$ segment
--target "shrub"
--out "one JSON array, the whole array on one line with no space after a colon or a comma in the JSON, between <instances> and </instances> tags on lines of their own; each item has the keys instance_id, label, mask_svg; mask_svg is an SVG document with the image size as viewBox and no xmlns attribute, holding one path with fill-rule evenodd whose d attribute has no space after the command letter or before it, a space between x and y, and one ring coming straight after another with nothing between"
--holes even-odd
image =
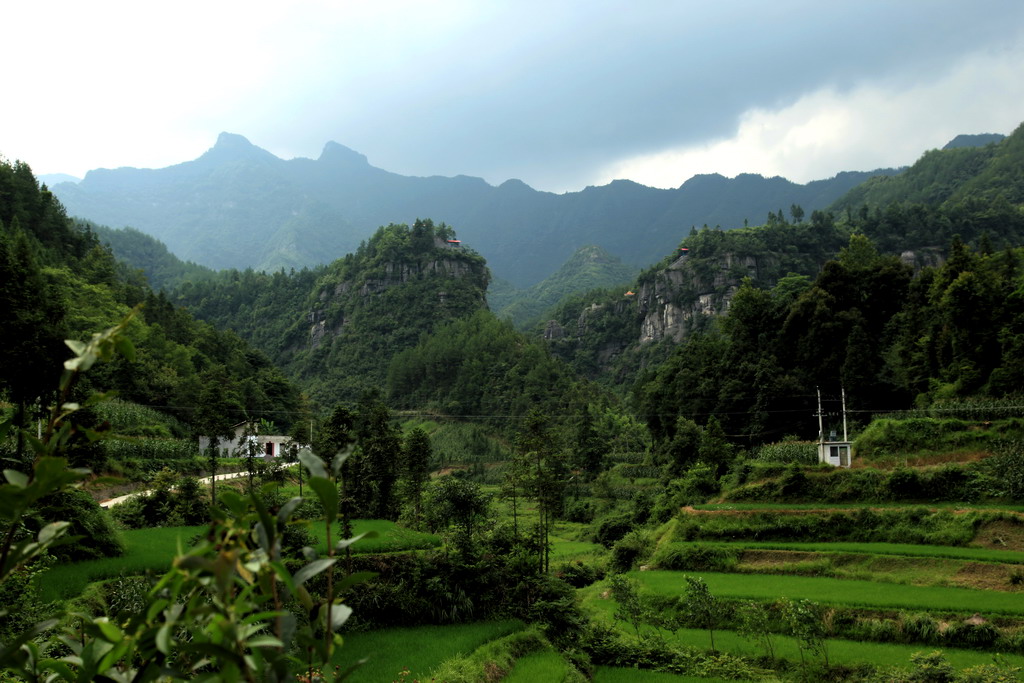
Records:
<instances>
[{"instance_id":1,"label":"shrub","mask_svg":"<svg viewBox=\"0 0 1024 683\"><path fill-rule=\"evenodd\" d=\"M51 548L50 552L60 562L70 562L123 555L125 548L124 541L115 528L109 515L86 493L77 489L70 489L52 494L43 499L35 515L38 527L53 521L69 521L71 525L68 531L69 536L81 536L80 541ZM38 528L32 532L38 533Z\"/></svg>"},{"instance_id":2,"label":"shrub","mask_svg":"<svg viewBox=\"0 0 1024 683\"><path fill-rule=\"evenodd\" d=\"M718 546L709 546L698 544L684 544L674 543L658 551L653 558L653 563L660 569L679 571L687 570L696 571L718 571L727 572L735 569L741 549Z\"/></svg>"},{"instance_id":3,"label":"shrub","mask_svg":"<svg viewBox=\"0 0 1024 683\"><path fill-rule=\"evenodd\" d=\"M650 547L650 539L647 533L643 531L631 531L615 544L612 549L611 569L615 572L626 572L632 570L636 564L648 554Z\"/></svg>"},{"instance_id":4,"label":"shrub","mask_svg":"<svg viewBox=\"0 0 1024 683\"><path fill-rule=\"evenodd\" d=\"M886 486L891 496L895 500L919 500L924 497L920 479L916 470L911 469L904 467L899 467L890 474L886 482Z\"/></svg>"},{"instance_id":5,"label":"shrub","mask_svg":"<svg viewBox=\"0 0 1024 683\"><path fill-rule=\"evenodd\" d=\"M596 512L593 504L587 501L576 500L571 502L566 505L563 515L564 519L571 522L582 523L589 523L593 521Z\"/></svg>"},{"instance_id":6,"label":"shrub","mask_svg":"<svg viewBox=\"0 0 1024 683\"><path fill-rule=\"evenodd\" d=\"M984 460L981 466L995 484L989 494L998 497L1004 497L1015 502L1024 501L1024 443L1020 440L1003 440L997 446L995 455Z\"/></svg>"},{"instance_id":7,"label":"shrub","mask_svg":"<svg viewBox=\"0 0 1024 683\"><path fill-rule=\"evenodd\" d=\"M801 466L793 464L789 468L780 483L779 494L784 497L790 499L798 499L802 497L807 493L808 487L808 479Z\"/></svg>"},{"instance_id":8,"label":"shrub","mask_svg":"<svg viewBox=\"0 0 1024 683\"><path fill-rule=\"evenodd\" d=\"M948 646L978 649L984 649L991 648L1001 636L997 628L988 623L976 624L960 623L950 626L944 633L944 639Z\"/></svg>"},{"instance_id":9,"label":"shrub","mask_svg":"<svg viewBox=\"0 0 1024 683\"><path fill-rule=\"evenodd\" d=\"M630 516L620 514L607 517L599 521L594 537L594 541L608 548L612 548L613 544L623 538L633 527L633 523Z\"/></svg>"},{"instance_id":10,"label":"shrub","mask_svg":"<svg viewBox=\"0 0 1024 683\"><path fill-rule=\"evenodd\" d=\"M574 588L582 588L590 585L599 580L604 579L605 573L603 569L592 564L585 563L581 560L574 561L555 568L555 575Z\"/></svg>"},{"instance_id":11,"label":"shrub","mask_svg":"<svg viewBox=\"0 0 1024 683\"><path fill-rule=\"evenodd\" d=\"M153 484L156 488L148 493L140 493L111 508L110 514L122 527L131 529L202 524L210 520L208 497L203 494L197 479L190 477L178 477L170 470L161 470L154 479Z\"/></svg>"},{"instance_id":12,"label":"shrub","mask_svg":"<svg viewBox=\"0 0 1024 683\"><path fill-rule=\"evenodd\" d=\"M940 467L927 472L923 481L923 487L928 498L935 501L974 501L978 499L980 491L977 473L960 465L953 464Z\"/></svg>"}]
</instances>

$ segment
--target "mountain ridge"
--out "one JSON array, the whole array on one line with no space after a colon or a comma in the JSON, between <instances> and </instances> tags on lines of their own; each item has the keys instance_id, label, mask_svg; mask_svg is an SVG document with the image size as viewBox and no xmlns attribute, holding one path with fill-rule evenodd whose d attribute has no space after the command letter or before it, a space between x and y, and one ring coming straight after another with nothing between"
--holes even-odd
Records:
<instances>
[{"instance_id":1,"label":"mountain ridge","mask_svg":"<svg viewBox=\"0 0 1024 683\"><path fill-rule=\"evenodd\" d=\"M475 176L404 176L373 166L363 154L331 140L317 158L280 159L238 134L222 133L216 144L197 159L159 169L94 169L78 184L58 184L51 189L71 214L112 227L130 226L156 237L181 259L210 267L271 270L317 265L352 252L381 225L406 222L425 215L444 219L483 254L497 276L525 288L555 272L580 247L594 243L635 267L653 262L675 247L692 225L739 227L746 219L758 223L767 212L797 204L809 212L826 206L868 177L898 171L846 172L801 186L780 177L741 174L732 180L716 174L695 177L673 189L652 188L625 179L560 195L535 189L519 179L510 179L495 187Z\"/></svg>"}]
</instances>

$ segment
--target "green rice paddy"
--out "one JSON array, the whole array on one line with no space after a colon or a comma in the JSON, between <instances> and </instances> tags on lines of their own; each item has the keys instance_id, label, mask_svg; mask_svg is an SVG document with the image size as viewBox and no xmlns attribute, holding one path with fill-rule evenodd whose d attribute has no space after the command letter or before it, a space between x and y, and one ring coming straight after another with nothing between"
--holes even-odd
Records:
<instances>
[{"instance_id":1,"label":"green rice paddy","mask_svg":"<svg viewBox=\"0 0 1024 683\"><path fill-rule=\"evenodd\" d=\"M930 546L909 544L853 542L773 542L739 541L733 543L717 541L698 542L703 545L738 547L747 549L794 550L812 552L921 557L1015 564L1024 564L1024 552L1007 550L949 546Z\"/></svg>"},{"instance_id":2,"label":"green rice paddy","mask_svg":"<svg viewBox=\"0 0 1024 683\"><path fill-rule=\"evenodd\" d=\"M331 662L343 670L363 659L368 660L356 669L348 680L353 683L403 680L401 676L403 669L409 669L404 679L410 683L415 680L429 681L431 672L444 661L457 655L469 653L488 642L522 629L524 624L517 620L399 628L345 634L343 644Z\"/></svg>"},{"instance_id":3,"label":"green rice paddy","mask_svg":"<svg viewBox=\"0 0 1024 683\"><path fill-rule=\"evenodd\" d=\"M999 592L951 587L914 586L881 583L870 581L781 575L731 574L705 572L688 572L704 579L712 593L719 598L772 600L784 597L792 599L805 599L827 605L969 613L979 612L1012 615L1024 615L1024 602L1018 596ZM683 595L686 572L662 571L642 571L628 574L651 592L663 595Z\"/></svg>"},{"instance_id":4,"label":"green rice paddy","mask_svg":"<svg viewBox=\"0 0 1024 683\"><path fill-rule=\"evenodd\" d=\"M812 503L733 502L696 504L692 506L694 510L711 511L782 511L791 510L831 512L835 510L871 508L886 509L896 509L912 507L920 507L925 509L996 511L1024 512L1024 506L1018 505L952 502L941 501L937 502L912 503L889 501L885 502Z\"/></svg>"},{"instance_id":5,"label":"green rice paddy","mask_svg":"<svg viewBox=\"0 0 1024 683\"><path fill-rule=\"evenodd\" d=\"M827 639L827 650L830 663L852 665L868 662L881 667L894 666L908 667L911 655L917 652L941 649L946 659L958 669L992 663L994 652L907 644L893 644L836 639ZM717 650L754 658L766 655L761 646L729 630L714 630L714 642ZM674 632L660 631L660 635L670 644L683 647L691 647L706 651L712 649L709 631L702 629L680 629ZM772 639L776 657L795 662L800 662L800 651L794 638L775 634ZM598 618L613 622L617 605L612 599L595 599L596 592L589 591L590 598L586 602ZM1024 655L1000 654L1006 665L1024 667ZM629 637L633 635L633 628L619 621L618 628ZM653 627L643 627L641 633L654 633ZM703 576L713 588L708 574ZM707 680L703 679L669 679L662 680ZM601 683L606 679L595 677L596 681Z\"/></svg>"},{"instance_id":6,"label":"green rice paddy","mask_svg":"<svg viewBox=\"0 0 1024 683\"><path fill-rule=\"evenodd\" d=\"M535 683L539 681L561 681L569 672L569 665L561 655L552 650L544 650L528 654L518 659L512 671L503 679L504 683Z\"/></svg>"},{"instance_id":7,"label":"green rice paddy","mask_svg":"<svg viewBox=\"0 0 1024 683\"><path fill-rule=\"evenodd\" d=\"M70 598L80 594L89 583L124 576L140 575L150 572L161 575L168 570L179 549L186 550L192 538L204 533L207 525L184 527L162 527L122 531L127 548L124 556L92 560L53 567L37 578L42 600L49 601ZM353 524L355 535L371 531L378 533L376 538L362 539L352 546L354 553L374 553L440 547L441 541L438 536L405 529L387 520L356 520ZM321 530L319 551L326 553L326 544ZM338 539L337 525L332 525L332 537Z\"/></svg>"},{"instance_id":8,"label":"green rice paddy","mask_svg":"<svg viewBox=\"0 0 1024 683\"><path fill-rule=\"evenodd\" d=\"M352 553L378 553L428 549L441 546L441 539L439 535L416 531L402 527L391 521L385 520L353 520L353 534L357 535L369 532L376 532L376 537L362 539L351 546ZM319 520L310 526L310 531L318 541L318 551L325 555L327 549L325 524ZM336 541L342 538L339 523L331 523L331 539Z\"/></svg>"},{"instance_id":9,"label":"green rice paddy","mask_svg":"<svg viewBox=\"0 0 1024 683\"><path fill-rule=\"evenodd\" d=\"M92 560L52 567L37 578L41 598L46 601L71 598L82 593L88 583L123 576L141 575L150 572L162 574L168 570L179 549L186 550L192 538L205 532L208 526L197 526L154 528L122 531L127 549L124 556Z\"/></svg>"},{"instance_id":10,"label":"green rice paddy","mask_svg":"<svg viewBox=\"0 0 1024 683\"><path fill-rule=\"evenodd\" d=\"M593 683L633 683L639 681L643 683L732 683L726 679L716 678L702 678L675 674L644 669L600 666L595 669Z\"/></svg>"}]
</instances>

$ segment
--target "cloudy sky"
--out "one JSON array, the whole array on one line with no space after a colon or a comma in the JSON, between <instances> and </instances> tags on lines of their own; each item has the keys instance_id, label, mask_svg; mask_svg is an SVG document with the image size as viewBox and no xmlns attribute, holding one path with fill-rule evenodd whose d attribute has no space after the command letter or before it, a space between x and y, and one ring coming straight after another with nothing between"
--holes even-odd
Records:
<instances>
[{"instance_id":1,"label":"cloudy sky","mask_svg":"<svg viewBox=\"0 0 1024 683\"><path fill-rule=\"evenodd\" d=\"M57 0L3 3L0 14L6 61L0 116L0 156L27 161L36 172L81 175L93 167L161 167L195 158L212 145L221 131L237 133L282 158L316 157L329 139L364 153L373 165L407 175L474 175L496 184L515 177L538 189L562 193L624 177L652 186L675 187L696 173L781 175L801 183L849 170L905 165L960 133L1010 132L1024 120L1024 3L1019 0L747 0L563 0L376 0L368 1L292 0L285 2Z\"/></svg>"}]
</instances>

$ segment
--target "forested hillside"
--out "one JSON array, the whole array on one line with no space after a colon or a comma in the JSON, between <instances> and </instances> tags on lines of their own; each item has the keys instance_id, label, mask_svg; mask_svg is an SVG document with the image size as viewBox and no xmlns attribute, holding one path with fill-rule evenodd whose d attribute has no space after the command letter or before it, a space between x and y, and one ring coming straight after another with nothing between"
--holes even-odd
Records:
<instances>
[{"instance_id":1,"label":"forested hillside","mask_svg":"<svg viewBox=\"0 0 1024 683\"><path fill-rule=\"evenodd\" d=\"M733 439L750 444L794 434L813 436L818 426L806 418L813 412L815 386L835 397L844 385L851 405L867 421L872 414L980 395L998 400L1019 391L1018 345L1021 286L1018 246L1024 241L1024 216L1011 170L1024 158L1020 146L1024 130L985 148L930 152L898 179L891 180L891 187L950 188L947 200L926 205L915 201L860 204L844 213L813 211L809 222L772 212L765 226L727 231L703 229L681 241L681 250L644 272L629 288L597 291L565 301L541 330L554 352L583 374L625 388L638 376L637 407L644 411L653 434L670 442L676 433L676 419L703 422L715 415ZM856 190L844 203L878 196ZM973 174L965 175L964 155L974 155Z\"/></svg>"},{"instance_id":2,"label":"forested hillside","mask_svg":"<svg viewBox=\"0 0 1024 683\"><path fill-rule=\"evenodd\" d=\"M573 294L613 285L623 285L633 280L638 272L637 268L625 265L618 259L597 246L585 246L576 251L568 261L554 273L540 282L524 290L518 290L506 283L492 283L488 291L488 304L498 317L510 320L515 326L522 328L535 322L547 310Z\"/></svg>"},{"instance_id":3,"label":"forested hillside","mask_svg":"<svg viewBox=\"0 0 1024 683\"><path fill-rule=\"evenodd\" d=\"M412 227L392 224L379 229L353 253L318 269L268 275L251 271L224 271L209 281L185 283L174 292L174 299L203 319L238 332L266 353L326 406L340 400L355 400L368 390L382 388L390 359L396 354L416 344L424 334L449 321L463 318L486 306L485 295L489 277L483 258L467 247L460 244L452 227L418 219Z\"/></svg>"},{"instance_id":4,"label":"forested hillside","mask_svg":"<svg viewBox=\"0 0 1024 683\"><path fill-rule=\"evenodd\" d=\"M696 176L674 190L660 190L624 180L561 195L537 191L515 179L494 187L476 177L406 177L371 166L363 155L335 143L328 143L318 159L281 160L238 135L223 133L214 147L197 159L162 169L91 170L80 183L60 183L52 189L72 214L117 228L128 225L162 240L179 258L215 268L274 270L324 265L352 251L380 226L428 215L448 222L487 259L496 276L524 289L549 276L583 246L595 244L631 265L642 266L656 259L694 225L734 227L763 220L767 212L799 203L808 211L824 208L874 173L852 172L802 185L745 173L731 180L719 175Z\"/></svg>"},{"instance_id":5,"label":"forested hillside","mask_svg":"<svg viewBox=\"0 0 1024 683\"><path fill-rule=\"evenodd\" d=\"M0 322L4 330L5 354L0 375L0 388L16 407L22 422L30 418L26 411L38 400L48 402L58 384L62 360L70 354L64 339L88 340L92 335L119 322L136 306L140 310L126 329L136 349L134 363L121 359L97 368L78 389L85 396L93 387L116 391L122 399L152 406L174 418L184 430L208 431L210 419L221 425L264 416L286 426L294 416L299 392L267 358L233 333L198 320L160 294L154 294L140 275L121 264L102 246L91 225L71 221L53 195L39 187L27 163L0 163ZM100 457L95 449L83 449L83 457Z\"/></svg>"},{"instance_id":6,"label":"forested hillside","mask_svg":"<svg viewBox=\"0 0 1024 683\"><path fill-rule=\"evenodd\" d=\"M141 270L151 288L155 291L168 290L186 282L194 282L212 278L217 271L189 262L183 261L169 251L164 243L131 227L113 229L107 226L89 223L90 229L95 233L102 244L109 246L111 251L117 259L136 269Z\"/></svg>"},{"instance_id":7,"label":"forested hillside","mask_svg":"<svg viewBox=\"0 0 1024 683\"><path fill-rule=\"evenodd\" d=\"M1024 199L1024 192L1020 180L1024 165L1024 137L1021 126L1009 136L981 146L965 146L929 151L905 173L890 177L876 177L855 188L835 203L833 207L836 211L854 210L864 206L885 207L893 203L917 204L954 210L958 206L993 204L991 211L1003 211L1002 201L1018 206Z\"/></svg>"}]
</instances>

